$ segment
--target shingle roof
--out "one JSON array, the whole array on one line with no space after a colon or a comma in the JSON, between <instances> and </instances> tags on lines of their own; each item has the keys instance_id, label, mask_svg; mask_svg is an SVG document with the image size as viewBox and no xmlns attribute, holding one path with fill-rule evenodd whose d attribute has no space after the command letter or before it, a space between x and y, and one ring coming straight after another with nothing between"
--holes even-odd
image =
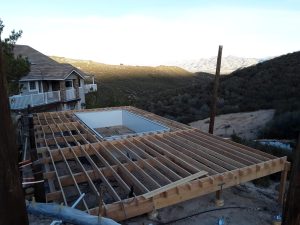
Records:
<instances>
[{"instance_id":1,"label":"shingle roof","mask_svg":"<svg viewBox=\"0 0 300 225\"><path fill-rule=\"evenodd\" d=\"M69 64L63 64L59 63L47 56L29 46L23 45L16 45L14 48L14 52L15 56L20 56L27 57L31 65L30 72L25 76L20 79L20 81L35 80L63 80L67 78L72 72L77 72L84 80L87 75L83 72L75 67Z\"/></svg>"}]
</instances>

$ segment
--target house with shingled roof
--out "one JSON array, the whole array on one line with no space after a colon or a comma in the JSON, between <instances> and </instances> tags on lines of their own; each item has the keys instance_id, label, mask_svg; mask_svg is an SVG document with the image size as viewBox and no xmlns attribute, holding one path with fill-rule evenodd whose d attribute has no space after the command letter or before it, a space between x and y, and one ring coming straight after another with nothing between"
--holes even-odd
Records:
<instances>
[{"instance_id":1,"label":"house with shingled roof","mask_svg":"<svg viewBox=\"0 0 300 225\"><path fill-rule=\"evenodd\" d=\"M27 57L30 63L30 72L22 77L19 81L19 94L9 97L11 110L18 111L26 109L29 107L44 111L57 111L75 109L81 109L85 107L85 94L92 92L97 91L97 86L94 82L94 78L92 84L85 84L86 79L88 76L81 70L69 64L59 63L47 56L29 46L23 45L15 45L14 52L15 56Z\"/></svg>"}]
</instances>

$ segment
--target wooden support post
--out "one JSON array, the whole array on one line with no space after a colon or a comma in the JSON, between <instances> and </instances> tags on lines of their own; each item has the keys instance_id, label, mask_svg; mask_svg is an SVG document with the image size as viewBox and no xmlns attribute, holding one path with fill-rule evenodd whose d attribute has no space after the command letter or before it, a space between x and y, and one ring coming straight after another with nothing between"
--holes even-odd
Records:
<instances>
[{"instance_id":1,"label":"wooden support post","mask_svg":"<svg viewBox=\"0 0 300 225\"><path fill-rule=\"evenodd\" d=\"M218 55L216 69L215 79L214 83L213 94L211 104L210 120L209 129L209 133L213 134L215 117L216 113L216 107L218 95L218 93L219 79L221 66L222 50L223 46L219 45Z\"/></svg>"},{"instance_id":2,"label":"wooden support post","mask_svg":"<svg viewBox=\"0 0 300 225\"><path fill-rule=\"evenodd\" d=\"M215 202L216 206L220 207L223 206L224 206L224 199L222 197L222 187L221 185L221 190L216 191L216 197Z\"/></svg>"},{"instance_id":3,"label":"wooden support post","mask_svg":"<svg viewBox=\"0 0 300 225\"><path fill-rule=\"evenodd\" d=\"M286 182L289 169L290 165L290 163L286 162L285 165L284 169L281 173L281 177L279 191L278 201L280 205L284 205L284 201L286 189Z\"/></svg>"},{"instance_id":4,"label":"wooden support post","mask_svg":"<svg viewBox=\"0 0 300 225\"><path fill-rule=\"evenodd\" d=\"M287 198L284 209L283 225L299 225L300 223L300 203L299 205L300 199L300 134L298 138L298 143L296 149L294 150L293 157L292 169L291 173L289 189L288 188Z\"/></svg>"},{"instance_id":5,"label":"wooden support post","mask_svg":"<svg viewBox=\"0 0 300 225\"><path fill-rule=\"evenodd\" d=\"M219 47L217 61L215 78L214 83L213 93L211 103L210 121L209 128L209 133L212 134L213 134L214 128L214 124L216 112L216 107L218 95L218 93L219 79L221 66L222 50L223 46L220 45ZM221 191L217 191L216 194L216 205L220 205L220 207L223 200L221 198ZM223 204L222 205L225 203L223 201Z\"/></svg>"},{"instance_id":6,"label":"wooden support post","mask_svg":"<svg viewBox=\"0 0 300 225\"><path fill-rule=\"evenodd\" d=\"M28 219L26 210L24 197L21 185L19 170L18 165L18 151L16 143L15 134L14 128L13 128L11 116L9 108L9 103L7 93L7 83L6 78L4 73L2 55L2 46L1 35L3 27L1 19L0 21L0 122L1 126L0 133L0 224L21 225L28 225Z\"/></svg>"}]
</instances>

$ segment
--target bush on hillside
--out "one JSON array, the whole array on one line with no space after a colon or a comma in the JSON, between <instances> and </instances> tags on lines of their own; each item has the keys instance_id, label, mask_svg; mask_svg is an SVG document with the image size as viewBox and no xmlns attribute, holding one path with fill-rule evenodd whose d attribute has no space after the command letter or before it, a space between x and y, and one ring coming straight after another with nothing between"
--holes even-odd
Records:
<instances>
[{"instance_id":1,"label":"bush on hillside","mask_svg":"<svg viewBox=\"0 0 300 225\"><path fill-rule=\"evenodd\" d=\"M300 110L297 111L289 112L290 111L277 114L274 117L271 121L267 123L265 127L260 133L259 137L262 138L267 138L288 139L297 139L297 138L300 133Z\"/></svg>"}]
</instances>

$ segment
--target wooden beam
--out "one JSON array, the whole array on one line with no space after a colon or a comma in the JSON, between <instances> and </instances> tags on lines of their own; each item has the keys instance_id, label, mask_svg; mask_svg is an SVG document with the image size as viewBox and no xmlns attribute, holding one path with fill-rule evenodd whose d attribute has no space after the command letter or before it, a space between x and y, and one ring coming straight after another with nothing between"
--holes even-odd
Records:
<instances>
[{"instance_id":1,"label":"wooden beam","mask_svg":"<svg viewBox=\"0 0 300 225\"><path fill-rule=\"evenodd\" d=\"M131 160L133 159L128 158L118 147L110 143L108 143L108 146L110 146L127 161L127 163L134 167L137 174L138 173L140 175L143 181L142 183L147 187L147 189L151 190L152 189L158 188L160 187L159 183L158 183L149 175L143 170L143 165L140 166L136 164ZM127 148L125 149L131 152L132 155L133 153Z\"/></svg>"},{"instance_id":2,"label":"wooden beam","mask_svg":"<svg viewBox=\"0 0 300 225\"><path fill-rule=\"evenodd\" d=\"M139 190L141 193L145 193L149 191L133 174L131 174L129 170L125 167L123 165L104 145L100 142L99 141L98 145L110 159L116 163L119 167L121 172L126 179L130 180L130 185L134 185L135 186L135 190Z\"/></svg>"},{"instance_id":3,"label":"wooden beam","mask_svg":"<svg viewBox=\"0 0 300 225\"><path fill-rule=\"evenodd\" d=\"M241 148L248 151L246 152L248 153L254 153L259 156L264 156L264 159L262 160L276 159L277 157L275 156L261 151L244 145L228 140L222 138L217 136L211 135L213 134L206 133L198 129L193 129L193 131L194 131L201 134L206 136L207 137L214 138L215 141L219 141L223 143L227 143L232 146L238 147L239 149Z\"/></svg>"},{"instance_id":4,"label":"wooden beam","mask_svg":"<svg viewBox=\"0 0 300 225\"><path fill-rule=\"evenodd\" d=\"M51 162L53 166L57 180L60 188L62 192L61 191L63 199L65 205L68 206L68 204L63 188L61 184L58 172L54 161L50 150L48 145L47 144L47 149L51 159ZM44 136L45 138L45 133L43 129L44 128L42 128ZM40 123L40 119L38 115L38 119ZM45 119L47 122L46 118Z\"/></svg>"},{"instance_id":5,"label":"wooden beam","mask_svg":"<svg viewBox=\"0 0 300 225\"><path fill-rule=\"evenodd\" d=\"M125 143L120 142L115 146L118 146L118 144L123 148L126 149L126 150L130 157L132 157L136 160L138 160L142 162L142 166L138 166L141 168L144 167L150 171L152 172L150 173L155 175L155 177L150 177L153 179L155 179L159 186L161 185L159 183L163 182L164 183L171 183L171 180L170 180L162 174L154 167L144 159L140 156L133 150L136 148L130 149L132 148Z\"/></svg>"},{"instance_id":6,"label":"wooden beam","mask_svg":"<svg viewBox=\"0 0 300 225\"><path fill-rule=\"evenodd\" d=\"M273 158L275 157L266 157L262 152L255 149L253 149L249 150L248 147L244 146L241 147L233 143L235 143L235 142L218 138L212 135L208 134L204 134L203 132L199 132L199 130L191 130L190 132L195 136L212 144L220 147L224 147L230 151L234 151L249 161L257 163L258 162L265 161Z\"/></svg>"},{"instance_id":7,"label":"wooden beam","mask_svg":"<svg viewBox=\"0 0 300 225\"><path fill-rule=\"evenodd\" d=\"M286 157L282 157L251 166L222 173L222 182L219 178L220 174L215 175L191 181L188 183L173 188L147 199L141 196L135 197L135 200L129 199L125 201L113 203L106 206L106 212L104 216L106 216L118 221L126 219L150 212L154 209L158 209L172 205L197 197L218 191L220 188L220 182L223 183L223 189L243 183L284 170L284 166L286 161ZM98 211L98 207L91 209L91 214L96 215ZM126 211L126 215L124 214L124 210Z\"/></svg>"},{"instance_id":8,"label":"wooden beam","mask_svg":"<svg viewBox=\"0 0 300 225\"><path fill-rule=\"evenodd\" d=\"M200 171L201 170L197 168L184 160L186 160L186 158L182 158L183 155L179 155L181 156L179 157L168 151L164 148L159 145L160 144L155 143L151 137L146 137L148 138L143 139L143 142L154 149L161 154L162 154L173 160L178 165L186 170L191 173L195 173Z\"/></svg>"},{"instance_id":9,"label":"wooden beam","mask_svg":"<svg viewBox=\"0 0 300 225\"><path fill-rule=\"evenodd\" d=\"M169 184L159 188L147 193L142 195L144 198L148 199L154 196L162 193L167 191L172 188L174 188L178 186L186 183L195 179L199 178L208 174L206 171L201 171L194 174L193 174L187 177L181 179Z\"/></svg>"},{"instance_id":10,"label":"wooden beam","mask_svg":"<svg viewBox=\"0 0 300 225\"><path fill-rule=\"evenodd\" d=\"M151 163L153 167L156 167L161 170L158 171L163 174L169 181L174 181L180 179L181 179L181 177L168 167L162 163L155 157L150 155L145 151L144 151L134 143L128 140L125 140L125 142L141 154L142 154L148 158L149 159L149 163Z\"/></svg>"},{"instance_id":11,"label":"wooden beam","mask_svg":"<svg viewBox=\"0 0 300 225\"><path fill-rule=\"evenodd\" d=\"M176 138L170 135L166 134L162 137L164 137L164 139L170 141L170 143L174 143L171 145L176 145L181 146L181 151L186 151L188 155L189 154L188 152L194 153L190 156L205 164L213 169L218 172L225 172L231 169L235 169L238 167L235 167L219 159L213 155L208 154L202 151L201 149L193 147L194 146L189 145L180 139L180 137L176 137Z\"/></svg>"},{"instance_id":12,"label":"wooden beam","mask_svg":"<svg viewBox=\"0 0 300 225\"><path fill-rule=\"evenodd\" d=\"M85 148L85 154L88 154L86 150L91 149L92 151L100 161L102 163L111 171L113 176L121 187L122 187L124 191L128 193L130 190L130 188L128 186L122 179L119 175L110 165L104 158L104 157L100 155L98 151L97 151L93 145L89 144L88 147ZM79 133L81 133L76 127L75 128ZM88 143L89 143L89 141L85 139ZM82 149L85 146L81 146ZM93 162L94 166L96 165ZM104 176L103 180L105 178ZM87 157L90 158L89 156ZM102 173L101 170L100 172ZM97 170L99 170L98 168ZM98 172L99 174L99 171Z\"/></svg>"},{"instance_id":13,"label":"wooden beam","mask_svg":"<svg viewBox=\"0 0 300 225\"><path fill-rule=\"evenodd\" d=\"M178 136L185 140L185 142L187 142L191 145L196 147L200 149L204 152L208 154L213 155L223 161L237 168L245 167L246 166L250 164L245 164L238 161L234 158L230 157L233 155L227 153L227 152L217 148L211 149L210 146L202 142L201 142L194 138L182 133L177 133L176 136Z\"/></svg>"},{"instance_id":14,"label":"wooden beam","mask_svg":"<svg viewBox=\"0 0 300 225\"><path fill-rule=\"evenodd\" d=\"M134 139L133 142L134 143L149 154L153 155L163 164L164 164L170 168L177 173L178 176L183 177L190 175L192 174L180 166L179 166L169 159L170 158L165 157L153 149L149 146L137 139Z\"/></svg>"},{"instance_id":15,"label":"wooden beam","mask_svg":"<svg viewBox=\"0 0 300 225\"><path fill-rule=\"evenodd\" d=\"M159 137L155 135L154 137L162 143L163 143L164 150L165 149L169 149L170 152L175 152L175 154L181 157L186 161L197 168L199 168L208 172L211 174L215 174L218 172L214 170L215 169L209 167L202 163L202 157L201 160L196 160L200 158L198 155L188 151L184 151L186 150L180 146L175 144L172 142L167 140L167 139Z\"/></svg>"}]
</instances>

